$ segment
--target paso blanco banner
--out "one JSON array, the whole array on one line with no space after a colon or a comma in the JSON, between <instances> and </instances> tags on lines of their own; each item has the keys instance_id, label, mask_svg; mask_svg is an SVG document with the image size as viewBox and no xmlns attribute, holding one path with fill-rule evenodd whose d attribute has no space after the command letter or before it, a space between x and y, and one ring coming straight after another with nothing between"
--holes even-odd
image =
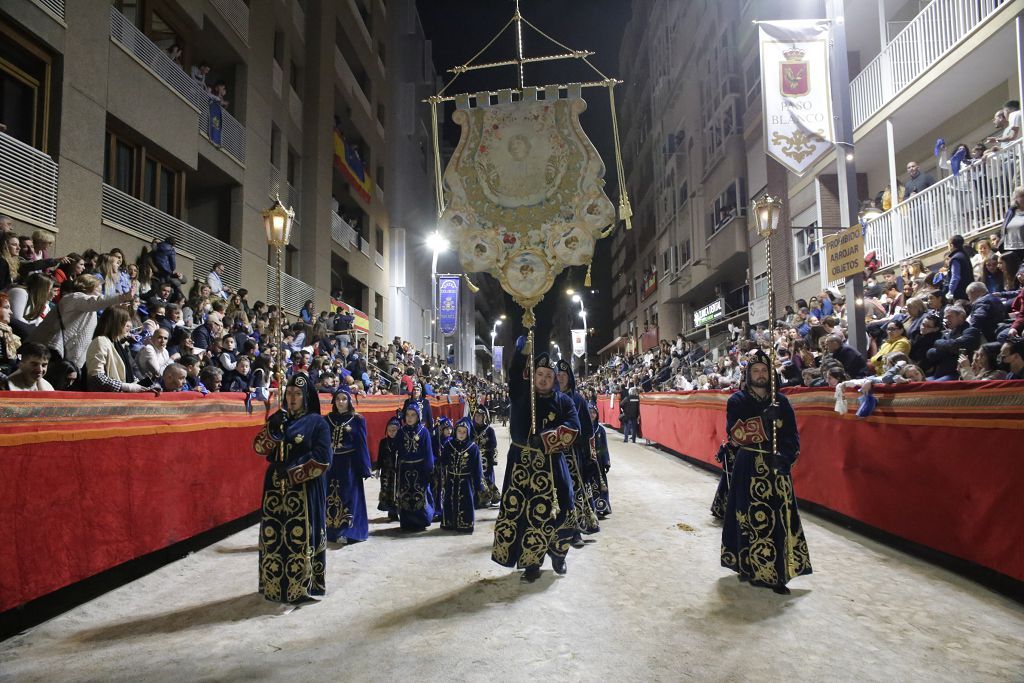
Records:
<instances>
[{"instance_id":1,"label":"paso blanco banner","mask_svg":"<svg viewBox=\"0 0 1024 683\"><path fill-rule=\"evenodd\" d=\"M834 138L829 65L829 22L821 20L759 22L765 152L797 175L803 175L814 163L831 149Z\"/></svg>"},{"instance_id":2,"label":"paso blanco banner","mask_svg":"<svg viewBox=\"0 0 1024 683\"><path fill-rule=\"evenodd\" d=\"M586 329L575 329L571 330L573 355L577 357L581 357L585 355L586 341Z\"/></svg>"}]
</instances>

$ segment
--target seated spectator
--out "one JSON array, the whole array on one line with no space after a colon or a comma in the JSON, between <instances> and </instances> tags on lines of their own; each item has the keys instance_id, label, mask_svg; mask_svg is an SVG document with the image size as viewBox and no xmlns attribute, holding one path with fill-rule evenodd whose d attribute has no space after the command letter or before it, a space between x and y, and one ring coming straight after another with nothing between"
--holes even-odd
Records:
<instances>
[{"instance_id":1,"label":"seated spectator","mask_svg":"<svg viewBox=\"0 0 1024 683\"><path fill-rule=\"evenodd\" d=\"M85 263L83 257L76 253L71 253L66 256L67 263L61 263L53 272L53 278L58 288L67 280L72 280L76 277L84 272Z\"/></svg>"},{"instance_id":2,"label":"seated spectator","mask_svg":"<svg viewBox=\"0 0 1024 683\"><path fill-rule=\"evenodd\" d=\"M187 386L187 390L199 390L200 386L199 374L201 367L200 359L196 355L190 354L186 354L181 357L180 365L185 368L186 372L185 382Z\"/></svg>"},{"instance_id":3,"label":"seated spectator","mask_svg":"<svg viewBox=\"0 0 1024 683\"><path fill-rule=\"evenodd\" d=\"M933 363L928 360L928 352L941 337L942 333L942 319L934 313L930 313L923 316L919 329L918 337L911 342L911 349L908 355L911 361L927 372L933 368Z\"/></svg>"},{"instance_id":4,"label":"seated spectator","mask_svg":"<svg viewBox=\"0 0 1024 683\"><path fill-rule=\"evenodd\" d=\"M999 360L998 360L1001 344L998 342L983 344L974 354L973 360L969 360L967 354L960 354L958 361L958 368L960 379L965 381L1000 380L1006 378L1006 373L998 368Z\"/></svg>"},{"instance_id":5,"label":"seated spectator","mask_svg":"<svg viewBox=\"0 0 1024 683\"><path fill-rule=\"evenodd\" d=\"M988 237L983 236L974 240L971 245L975 253L971 258L971 262L974 274L975 281L984 281L983 272L985 262L991 257L995 255L990 244Z\"/></svg>"},{"instance_id":6,"label":"seated spectator","mask_svg":"<svg viewBox=\"0 0 1024 683\"><path fill-rule=\"evenodd\" d=\"M996 338L997 327L1006 319L1006 310L998 295L989 293L984 283L974 282L967 286L967 296L972 308L968 320L969 324L979 330L986 341L993 342Z\"/></svg>"},{"instance_id":7,"label":"seated spectator","mask_svg":"<svg viewBox=\"0 0 1024 683\"><path fill-rule=\"evenodd\" d=\"M894 353L909 354L911 350L911 344L906 335L906 331L903 323L894 319L886 323L886 340L880 345L879 350L871 359L871 363L876 374L881 375L885 370L885 360L889 355Z\"/></svg>"},{"instance_id":8,"label":"seated spectator","mask_svg":"<svg viewBox=\"0 0 1024 683\"><path fill-rule=\"evenodd\" d=\"M214 318L208 318L206 322L195 328L191 336L194 349L203 351L212 350L215 340L218 336L221 327L218 321Z\"/></svg>"},{"instance_id":9,"label":"seated spectator","mask_svg":"<svg viewBox=\"0 0 1024 683\"><path fill-rule=\"evenodd\" d=\"M0 382L0 390L13 391L54 391L54 387L43 377L47 374L50 357L50 351L44 345L33 342L24 342L17 351L21 359L17 370L6 377L6 381Z\"/></svg>"},{"instance_id":10,"label":"seated spectator","mask_svg":"<svg viewBox=\"0 0 1024 683\"><path fill-rule=\"evenodd\" d=\"M221 386L224 373L220 368L213 365L208 365L201 369L199 375L199 381L201 386L205 387L208 392L221 392Z\"/></svg>"},{"instance_id":11,"label":"seated spectator","mask_svg":"<svg viewBox=\"0 0 1024 683\"><path fill-rule=\"evenodd\" d=\"M224 269L224 264L220 262L215 262L207 276L207 283L213 296L217 296L227 300L231 297L232 290L224 285L222 280Z\"/></svg>"},{"instance_id":12,"label":"seated spectator","mask_svg":"<svg viewBox=\"0 0 1024 683\"><path fill-rule=\"evenodd\" d=\"M173 362L167 349L167 345L170 337L170 331L163 327L159 327L141 348L137 356L137 363L141 376L156 382L161 378L164 369Z\"/></svg>"},{"instance_id":13,"label":"seated spectator","mask_svg":"<svg viewBox=\"0 0 1024 683\"><path fill-rule=\"evenodd\" d=\"M225 392L247 392L250 390L251 378L251 359L247 356L243 355L238 358L234 369L224 372L221 382L221 390Z\"/></svg>"},{"instance_id":14,"label":"seated spectator","mask_svg":"<svg viewBox=\"0 0 1024 683\"><path fill-rule=\"evenodd\" d=\"M1001 347L999 357L999 362L1008 366L1010 371L1004 379L1011 380L1020 380L1024 379L1024 339L1017 337L1005 340Z\"/></svg>"},{"instance_id":15,"label":"seated spectator","mask_svg":"<svg viewBox=\"0 0 1024 683\"><path fill-rule=\"evenodd\" d=\"M35 230L31 236L32 243L37 259L49 259L52 254L55 241L53 234L43 230Z\"/></svg>"},{"instance_id":16,"label":"seated spectator","mask_svg":"<svg viewBox=\"0 0 1024 683\"><path fill-rule=\"evenodd\" d=\"M906 382L922 382L926 381L926 377L924 371L916 365L912 364L907 364L900 370L899 377ZM896 383L900 383L898 378Z\"/></svg>"},{"instance_id":17,"label":"seated spectator","mask_svg":"<svg viewBox=\"0 0 1024 683\"><path fill-rule=\"evenodd\" d=\"M837 336L833 334L826 337L826 347L828 352L843 368L845 372L850 378L857 379L868 376L868 371L866 362L861 354L855 349L846 344Z\"/></svg>"},{"instance_id":18,"label":"seated spectator","mask_svg":"<svg viewBox=\"0 0 1024 683\"><path fill-rule=\"evenodd\" d=\"M163 391L168 392L180 392L189 391L191 387L185 382L187 373L185 367L177 363L172 363L164 369L160 385Z\"/></svg>"},{"instance_id":19,"label":"seated spectator","mask_svg":"<svg viewBox=\"0 0 1024 683\"><path fill-rule=\"evenodd\" d=\"M313 301L311 300L307 300L300 311L300 317L305 324L312 325L316 314Z\"/></svg>"},{"instance_id":20,"label":"seated spectator","mask_svg":"<svg viewBox=\"0 0 1024 683\"><path fill-rule=\"evenodd\" d=\"M105 297L99 295L100 281L92 275L84 274L77 277L73 282L65 284L65 292L55 309L33 332L30 340L41 343L72 363L77 368L83 368L86 363L87 352L97 325L97 311L121 304L128 304L132 298L130 293Z\"/></svg>"},{"instance_id":21,"label":"seated spectator","mask_svg":"<svg viewBox=\"0 0 1024 683\"><path fill-rule=\"evenodd\" d=\"M226 334L221 337L220 352L217 356L216 361L224 371L230 371L235 369L238 357L235 340L231 334Z\"/></svg>"},{"instance_id":22,"label":"seated spectator","mask_svg":"<svg viewBox=\"0 0 1024 683\"><path fill-rule=\"evenodd\" d=\"M961 353L972 354L981 344L982 335L978 329L970 326L967 321L967 315L963 308L955 304L946 308L944 316L946 329L941 338L935 341L933 348L927 352L928 360L934 364L933 374L929 379L937 381L948 381L960 379L957 369L958 360Z\"/></svg>"},{"instance_id":23,"label":"seated spectator","mask_svg":"<svg viewBox=\"0 0 1024 683\"><path fill-rule=\"evenodd\" d=\"M10 288L7 293L10 300L12 315L11 326L16 333L23 338L27 338L35 328L41 324L50 308L50 302L53 297L53 281L49 276L39 272L33 272L28 275L24 285L16 285Z\"/></svg>"},{"instance_id":24,"label":"seated spectator","mask_svg":"<svg viewBox=\"0 0 1024 683\"><path fill-rule=\"evenodd\" d=\"M0 375L8 375L16 369L18 363L17 352L22 343L20 338L13 330L10 325L11 319L11 307L7 293L0 292Z\"/></svg>"},{"instance_id":25,"label":"seated spectator","mask_svg":"<svg viewBox=\"0 0 1024 683\"><path fill-rule=\"evenodd\" d=\"M152 288L146 300L146 307L148 311L152 313L159 307L165 307L171 304L171 300L173 296L173 285L169 282L163 282L157 287Z\"/></svg>"},{"instance_id":26,"label":"seated spectator","mask_svg":"<svg viewBox=\"0 0 1024 683\"><path fill-rule=\"evenodd\" d=\"M127 309L115 305L105 310L98 323L95 336L87 349L87 387L93 391L136 393L147 391L159 392L159 387L150 387L139 384L136 380L130 353L126 342L132 331L132 321Z\"/></svg>"},{"instance_id":27,"label":"seated spectator","mask_svg":"<svg viewBox=\"0 0 1024 683\"><path fill-rule=\"evenodd\" d=\"M1024 263L1017 270L1016 277L1019 287L1010 304L1008 318L1010 326L1000 333L1004 337L1019 337L1024 336ZM1001 293L1007 295L1012 294L1009 292Z\"/></svg>"}]
</instances>

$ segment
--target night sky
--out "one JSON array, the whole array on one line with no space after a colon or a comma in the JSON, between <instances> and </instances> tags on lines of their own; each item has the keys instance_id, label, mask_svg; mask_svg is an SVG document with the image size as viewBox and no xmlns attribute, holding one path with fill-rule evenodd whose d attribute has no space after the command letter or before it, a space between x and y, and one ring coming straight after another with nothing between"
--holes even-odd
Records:
<instances>
[{"instance_id":1,"label":"night sky","mask_svg":"<svg viewBox=\"0 0 1024 683\"><path fill-rule=\"evenodd\" d=\"M573 49L586 49L598 53L589 58L591 63L610 77L618 77L618 55L624 28L631 15L631 0L521 0L520 7L524 18L555 39ZM435 67L446 84L452 76L447 70L468 60L490 40L514 14L515 4L512 0L416 0L426 37L431 40ZM605 90L594 88L583 91L589 107L581 117L581 123L606 164L606 193L617 204L617 186L608 99ZM605 315L590 301L592 327L597 328L590 347L593 353L611 337L610 292L610 237L598 243L592 276L594 289L599 290ZM600 80L600 76L579 60L562 60L525 66L525 83L536 86ZM511 66L465 73L447 90L446 95L517 86L517 67ZM515 57L515 33L513 24L475 63L498 61ZM556 54L565 51L523 24L524 55L528 57ZM585 267L567 270L555 283L555 292L564 289L568 281L580 287ZM537 309L538 322L550 319L554 296L550 293ZM458 126L448 123L443 132L448 145L454 148L459 136ZM449 119L455 105L449 104L445 114ZM509 299L508 311L519 310ZM623 90L620 85L616 94L621 97Z\"/></svg>"}]
</instances>

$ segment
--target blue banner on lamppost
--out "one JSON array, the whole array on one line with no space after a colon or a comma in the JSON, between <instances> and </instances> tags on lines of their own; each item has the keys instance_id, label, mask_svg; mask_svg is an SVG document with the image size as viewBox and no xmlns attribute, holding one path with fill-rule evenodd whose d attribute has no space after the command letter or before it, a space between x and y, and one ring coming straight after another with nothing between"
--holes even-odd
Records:
<instances>
[{"instance_id":1,"label":"blue banner on lamppost","mask_svg":"<svg viewBox=\"0 0 1024 683\"><path fill-rule=\"evenodd\" d=\"M495 346L493 349L493 366L494 370L501 371L503 363L503 346Z\"/></svg>"},{"instance_id":2,"label":"blue banner on lamppost","mask_svg":"<svg viewBox=\"0 0 1024 683\"><path fill-rule=\"evenodd\" d=\"M458 306L461 275L441 276L439 280L439 320L441 333L446 336L453 335L457 329L458 315Z\"/></svg>"}]
</instances>

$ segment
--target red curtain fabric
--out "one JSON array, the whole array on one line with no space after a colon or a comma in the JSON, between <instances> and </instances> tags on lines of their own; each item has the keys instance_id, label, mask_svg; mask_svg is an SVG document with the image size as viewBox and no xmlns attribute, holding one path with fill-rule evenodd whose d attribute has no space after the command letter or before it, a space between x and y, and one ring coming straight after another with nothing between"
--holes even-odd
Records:
<instances>
[{"instance_id":1,"label":"red curtain fabric","mask_svg":"<svg viewBox=\"0 0 1024 683\"><path fill-rule=\"evenodd\" d=\"M902 538L997 571L1018 580L1024 580L1024 519L1021 515L1020 491L1024 490L1024 394L1019 383L932 383L875 390L879 405L870 417L858 419L856 394L849 394L846 414L835 413L832 389L799 389L786 391L796 410L802 452L793 471L797 496ZM644 436L677 452L715 465L714 455L725 436L725 391L646 394L641 399L641 420ZM607 395L600 399L602 422L608 422Z\"/></svg>"},{"instance_id":2,"label":"red curtain fabric","mask_svg":"<svg viewBox=\"0 0 1024 683\"><path fill-rule=\"evenodd\" d=\"M0 611L4 611L122 563L166 547L258 510L266 461L253 452L251 444L265 417L261 404L248 415L242 394L218 394L205 397L192 393L148 397L136 395L0 392L0 576ZM402 397L368 397L360 400L356 409L367 418L371 454L375 452L389 418L402 403ZM462 416L463 404L442 401L431 404L435 415ZM324 395L323 411L330 410Z\"/></svg>"}]
</instances>

